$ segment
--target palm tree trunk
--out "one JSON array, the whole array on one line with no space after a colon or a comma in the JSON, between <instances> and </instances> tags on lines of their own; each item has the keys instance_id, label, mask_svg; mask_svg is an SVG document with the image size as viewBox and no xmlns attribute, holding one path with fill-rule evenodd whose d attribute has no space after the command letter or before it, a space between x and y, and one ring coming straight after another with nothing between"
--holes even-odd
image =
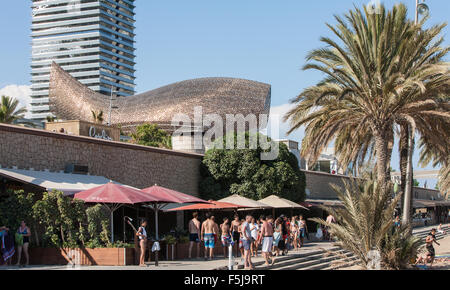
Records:
<instances>
[{"instance_id":1,"label":"palm tree trunk","mask_svg":"<svg viewBox=\"0 0 450 290\"><path fill-rule=\"evenodd\" d=\"M400 175L401 173L400 182L401 182L400 186L400 190L399 194L403 195L402 196L402 205L404 204L405 196L406 177L407 173L408 161L408 152L409 154L408 148L409 134L408 125L403 123L400 127L399 149L400 161L399 159L400 165ZM403 210L403 206L402 209L400 210Z\"/></svg>"},{"instance_id":2,"label":"palm tree trunk","mask_svg":"<svg viewBox=\"0 0 450 290\"><path fill-rule=\"evenodd\" d=\"M408 150L407 163L405 183L404 200L403 209L403 214L402 223L405 225L410 225L412 216L412 200L413 202L412 194L413 172L413 165L412 160L414 148L414 142L413 137L412 130L411 126L408 126L408 144L407 146Z\"/></svg>"},{"instance_id":3,"label":"palm tree trunk","mask_svg":"<svg viewBox=\"0 0 450 290\"><path fill-rule=\"evenodd\" d=\"M377 170L377 181L379 185L382 190L386 190L389 182L390 182L390 173L388 169L389 156L388 155L389 152L388 147L388 135L386 129L384 132L379 130L375 130L374 135L375 142L376 158L377 162L376 166Z\"/></svg>"}]
</instances>

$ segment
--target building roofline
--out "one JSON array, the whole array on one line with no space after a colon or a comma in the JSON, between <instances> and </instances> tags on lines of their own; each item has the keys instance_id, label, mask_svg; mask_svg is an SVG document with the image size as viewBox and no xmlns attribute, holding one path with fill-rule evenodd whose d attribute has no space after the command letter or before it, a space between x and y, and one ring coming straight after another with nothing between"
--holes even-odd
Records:
<instances>
[{"instance_id":1,"label":"building roofline","mask_svg":"<svg viewBox=\"0 0 450 290\"><path fill-rule=\"evenodd\" d=\"M72 135L31 128L27 128L19 126L6 124L0 124L0 131L10 132L44 137L68 140L101 145L121 148L134 150L138 150L157 153L178 156L186 157L196 159L201 159L205 156L203 154L191 153L178 151L167 149L146 146L115 141L112 141L82 136Z\"/></svg>"}]
</instances>

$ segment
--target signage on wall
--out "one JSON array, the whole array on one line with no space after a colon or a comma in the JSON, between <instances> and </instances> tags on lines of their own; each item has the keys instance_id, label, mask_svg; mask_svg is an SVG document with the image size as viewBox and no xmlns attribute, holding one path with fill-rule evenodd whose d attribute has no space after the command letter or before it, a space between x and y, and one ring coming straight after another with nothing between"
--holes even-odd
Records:
<instances>
[{"instance_id":1,"label":"signage on wall","mask_svg":"<svg viewBox=\"0 0 450 290\"><path fill-rule=\"evenodd\" d=\"M107 133L103 128L99 134L94 126L91 126L89 130L89 137L106 140L112 141L113 140L110 136L109 137Z\"/></svg>"}]
</instances>

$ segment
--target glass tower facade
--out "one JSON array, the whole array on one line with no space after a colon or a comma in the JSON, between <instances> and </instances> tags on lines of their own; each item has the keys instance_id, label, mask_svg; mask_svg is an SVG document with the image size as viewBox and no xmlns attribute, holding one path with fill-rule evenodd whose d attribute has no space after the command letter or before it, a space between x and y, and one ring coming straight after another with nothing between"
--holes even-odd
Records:
<instances>
[{"instance_id":1,"label":"glass tower facade","mask_svg":"<svg viewBox=\"0 0 450 290\"><path fill-rule=\"evenodd\" d=\"M50 68L53 61L58 64L75 78L93 90L108 96L113 92L119 96L129 96L135 94L135 79L134 18L134 0L32 0L32 61L31 65L32 83L32 120L44 120L47 116L51 116L48 103ZM109 102L109 98L105 96L105 102Z\"/></svg>"}]
</instances>

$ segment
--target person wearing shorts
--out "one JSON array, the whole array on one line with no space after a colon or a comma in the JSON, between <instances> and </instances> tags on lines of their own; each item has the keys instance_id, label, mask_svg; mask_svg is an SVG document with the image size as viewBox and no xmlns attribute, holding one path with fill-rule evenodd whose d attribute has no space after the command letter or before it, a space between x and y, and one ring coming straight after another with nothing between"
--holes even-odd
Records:
<instances>
[{"instance_id":1,"label":"person wearing shorts","mask_svg":"<svg viewBox=\"0 0 450 290\"><path fill-rule=\"evenodd\" d=\"M259 238L259 243L262 244L262 254L265 260L265 266L269 266L274 264L275 260L272 255L273 239L273 233L272 218L273 217L269 216L267 218L263 217L261 217L262 222L261 227L261 234ZM269 262L269 258L272 258L272 262L270 264Z\"/></svg>"},{"instance_id":2,"label":"person wearing shorts","mask_svg":"<svg viewBox=\"0 0 450 290\"><path fill-rule=\"evenodd\" d=\"M189 259L193 258L192 257L192 249L195 243L197 246L197 258L199 258L200 252L200 237L199 239L200 231L200 227L201 223L198 219L198 213L194 212L196 213L193 213L193 218L189 223L189 241L190 239L189 248Z\"/></svg>"},{"instance_id":3,"label":"person wearing shorts","mask_svg":"<svg viewBox=\"0 0 450 290\"><path fill-rule=\"evenodd\" d=\"M239 219L239 215L235 214L234 219L231 224L231 232L234 244L236 245L236 257L238 257L238 255L240 247L240 234L239 230L241 223Z\"/></svg>"},{"instance_id":4,"label":"person wearing shorts","mask_svg":"<svg viewBox=\"0 0 450 290\"><path fill-rule=\"evenodd\" d=\"M435 250L433 246L433 243L435 243L440 246L440 245L437 241L435 236L436 232L436 229L432 229L428 236L426 238L426 248L428 252L429 260L430 264L430 268L432 267L435 257Z\"/></svg>"},{"instance_id":5,"label":"person wearing shorts","mask_svg":"<svg viewBox=\"0 0 450 290\"><path fill-rule=\"evenodd\" d=\"M221 239L223 248L224 258L228 257L227 256L227 248L231 245L233 245L233 241L231 236L230 231L229 219L226 217L223 219L223 223L224 224L220 225L221 235Z\"/></svg>"},{"instance_id":6,"label":"person wearing shorts","mask_svg":"<svg viewBox=\"0 0 450 290\"><path fill-rule=\"evenodd\" d=\"M245 220L241 227L242 233L241 238L243 246L244 254L244 269L250 270L254 269L251 259L251 252L250 254L252 239L251 234L250 225L252 218L249 214Z\"/></svg>"},{"instance_id":7,"label":"person wearing shorts","mask_svg":"<svg viewBox=\"0 0 450 290\"><path fill-rule=\"evenodd\" d=\"M208 253L209 251L209 260L212 260L214 257L215 237L215 233L217 236L217 227L215 223L211 218L211 214L207 212L206 216L207 220L203 222L201 230L201 238L204 243L205 249L205 260L207 260L208 258Z\"/></svg>"}]
</instances>

